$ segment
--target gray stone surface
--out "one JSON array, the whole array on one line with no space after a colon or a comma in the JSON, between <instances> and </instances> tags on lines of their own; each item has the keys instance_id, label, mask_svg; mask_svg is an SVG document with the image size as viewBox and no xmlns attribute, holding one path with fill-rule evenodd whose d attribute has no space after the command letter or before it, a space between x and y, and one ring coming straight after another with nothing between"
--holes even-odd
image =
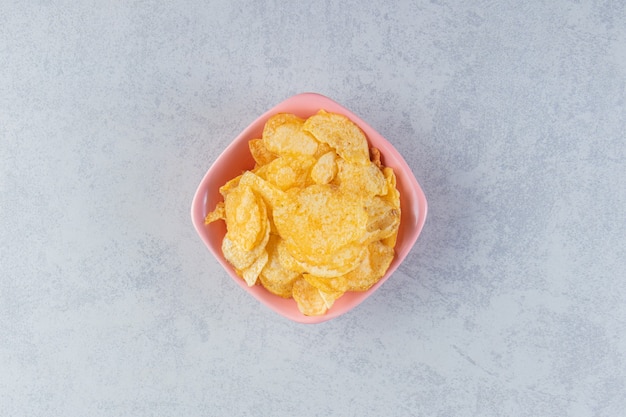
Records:
<instances>
[{"instance_id":1,"label":"gray stone surface","mask_svg":"<svg viewBox=\"0 0 626 417\"><path fill-rule=\"evenodd\" d=\"M206 1L3 2L0 13L0 416L619 416L626 410L626 154L626 11L623 1L433 2L208 2ZM292 94L317 91L347 106L387 137L406 158L429 200L429 215L422 235L405 262L381 289L352 312L327 323L309 326L292 323L270 311L238 288L210 255L192 228L189 211L194 189L218 154L255 117Z\"/></svg>"}]
</instances>

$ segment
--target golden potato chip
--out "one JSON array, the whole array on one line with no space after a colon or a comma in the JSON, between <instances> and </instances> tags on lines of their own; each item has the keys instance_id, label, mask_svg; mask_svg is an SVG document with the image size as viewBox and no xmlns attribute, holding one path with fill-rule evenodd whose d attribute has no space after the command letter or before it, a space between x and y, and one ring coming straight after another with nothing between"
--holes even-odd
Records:
<instances>
[{"instance_id":1,"label":"golden potato chip","mask_svg":"<svg viewBox=\"0 0 626 417\"><path fill-rule=\"evenodd\" d=\"M387 182L382 171L372 163L361 165L352 164L339 158L336 162L338 168L335 182L347 193L353 193L358 195L364 200L372 196L379 195L383 195L387 193Z\"/></svg>"},{"instance_id":2,"label":"golden potato chip","mask_svg":"<svg viewBox=\"0 0 626 417\"><path fill-rule=\"evenodd\" d=\"M243 249L249 251L263 238L264 228L266 224L267 216L265 204L259 196L258 198L249 186L238 186L230 191L226 196L224 202L227 226L227 233L234 242Z\"/></svg>"},{"instance_id":3,"label":"golden potato chip","mask_svg":"<svg viewBox=\"0 0 626 417\"><path fill-rule=\"evenodd\" d=\"M287 199L287 195L275 185L263 179L251 171L246 171L241 177L240 181L240 186L248 186L260 195L262 196L267 208L272 209L278 205L283 205Z\"/></svg>"},{"instance_id":4,"label":"golden potato chip","mask_svg":"<svg viewBox=\"0 0 626 417\"><path fill-rule=\"evenodd\" d=\"M341 297L344 293L345 292L325 292L321 290L318 290L320 295L326 306L328 310L329 309L333 306L334 302Z\"/></svg>"},{"instance_id":5,"label":"golden potato chip","mask_svg":"<svg viewBox=\"0 0 626 417\"><path fill-rule=\"evenodd\" d=\"M392 168L386 167L382 170L387 186L386 200L390 202L395 207L399 210L400 208L400 194L397 188L397 182L395 174Z\"/></svg>"},{"instance_id":6,"label":"golden potato chip","mask_svg":"<svg viewBox=\"0 0 626 417\"><path fill-rule=\"evenodd\" d=\"M312 316L322 315L326 313L328 309L327 304L320 294L319 290L310 284L305 279L301 278L294 282L293 286L292 295L297 304L298 308L303 315Z\"/></svg>"},{"instance_id":7,"label":"golden potato chip","mask_svg":"<svg viewBox=\"0 0 626 417\"><path fill-rule=\"evenodd\" d=\"M401 211L400 204L400 194L397 189L396 182L396 178L395 174L391 168L387 167L383 168L383 173L387 182L387 188L388 192L383 198L395 207L397 211L398 218L398 222L400 222ZM394 248L396 244L399 230L399 225L395 229L395 231L388 236L382 239L382 242L389 247Z\"/></svg>"},{"instance_id":8,"label":"golden potato chip","mask_svg":"<svg viewBox=\"0 0 626 417\"><path fill-rule=\"evenodd\" d=\"M331 185L315 184L302 189L283 205L274 208L273 220L279 233L287 242L290 248L297 247L300 253L325 256L332 254L349 243L361 238L364 233L367 222L367 214L361 202L342 192L338 188Z\"/></svg>"},{"instance_id":9,"label":"golden potato chip","mask_svg":"<svg viewBox=\"0 0 626 417\"><path fill-rule=\"evenodd\" d=\"M304 279L319 290L328 293L343 293L349 289L347 278L343 275L338 277L330 278L326 278L304 273L306 274L302 274Z\"/></svg>"},{"instance_id":10,"label":"golden potato chip","mask_svg":"<svg viewBox=\"0 0 626 417\"><path fill-rule=\"evenodd\" d=\"M268 261L268 254L266 250L262 250L260 256L248 267L242 270L241 274L244 279L249 286L255 285L260 274L263 269Z\"/></svg>"},{"instance_id":11,"label":"golden potato chip","mask_svg":"<svg viewBox=\"0 0 626 417\"><path fill-rule=\"evenodd\" d=\"M287 248L286 242L281 238L277 245L277 254L278 260L280 264L284 269L295 272L300 273L305 272L306 268L302 267L291 254Z\"/></svg>"},{"instance_id":12,"label":"golden potato chip","mask_svg":"<svg viewBox=\"0 0 626 417\"><path fill-rule=\"evenodd\" d=\"M298 270L302 272L309 272L317 276L329 278L337 277L345 274L357 267L366 254L367 248L361 244L350 244L339 249L332 254L325 255L306 253L301 252L297 247L289 247L288 243L285 243L285 247L292 254L292 258L297 266Z\"/></svg>"},{"instance_id":13,"label":"golden potato chip","mask_svg":"<svg viewBox=\"0 0 626 417\"><path fill-rule=\"evenodd\" d=\"M318 159L323 155L331 151L335 152L334 148L332 148L329 144L320 142L318 144L318 148L316 152L313 156L317 159Z\"/></svg>"},{"instance_id":14,"label":"golden potato chip","mask_svg":"<svg viewBox=\"0 0 626 417\"><path fill-rule=\"evenodd\" d=\"M268 164L273 160L277 158L277 155L268 150L263 140L261 139L252 139L248 143L251 154L253 158L258 166L262 166Z\"/></svg>"},{"instance_id":15,"label":"golden potato chip","mask_svg":"<svg viewBox=\"0 0 626 417\"><path fill-rule=\"evenodd\" d=\"M269 220L266 220L265 235L259 244L251 250L245 250L233 241L227 232L222 241L222 251L224 258L238 270L243 270L250 266L261 254L264 251L270 235L270 229Z\"/></svg>"},{"instance_id":16,"label":"golden potato chip","mask_svg":"<svg viewBox=\"0 0 626 417\"><path fill-rule=\"evenodd\" d=\"M278 246L281 239L278 235L271 235L266 248L268 255L268 260L259 277L261 284L270 292L284 298L291 298L293 284L302 274L285 268L281 263L279 259L279 255Z\"/></svg>"},{"instance_id":17,"label":"golden potato chip","mask_svg":"<svg viewBox=\"0 0 626 417\"><path fill-rule=\"evenodd\" d=\"M335 162L336 157L336 153L333 151L329 151L318 158L317 162L316 162L311 171L310 175L313 181L318 184L327 184L331 182L334 178L337 172L337 166Z\"/></svg>"},{"instance_id":18,"label":"golden potato chip","mask_svg":"<svg viewBox=\"0 0 626 417\"><path fill-rule=\"evenodd\" d=\"M368 245L367 255L359 266L344 277L346 280L348 291L366 291L383 277L394 257L394 249L384 244L379 241L375 241Z\"/></svg>"},{"instance_id":19,"label":"golden potato chip","mask_svg":"<svg viewBox=\"0 0 626 417\"><path fill-rule=\"evenodd\" d=\"M329 144L341 158L351 163L363 165L370 163L368 143L364 134L358 126L345 116L339 114L331 113L322 110L307 119L301 129L308 132L320 142Z\"/></svg>"},{"instance_id":20,"label":"golden potato chip","mask_svg":"<svg viewBox=\"0 0 626 417\"><path fill-rule=\"evenodd\" d=\"M208 213L205 218L205 225L221 219L221 220L225 220L226 218L224 202L219 202L213 211Z\"/></svg>"},{"instance_id":21,"label":"golden potato chip","mask_svg":"<svg viewBox=\"0 0 626 417\"><path fill-rule=\"evenodd\" d=\"M394 258L395 254L395 250L379 242L372 242L368 247L371 268L374 274L377 278L375 282L384 276Z\"/></svg>"},{"instance_id":22,"label":"golden potato chip","mask_svg":"<svg viewBox=\"0 0 626 417\"><path fill-rule=\"evenodd\" d=\"M243 175L240 175L230 180L222 186L219 189L220 194L225 198L228 193L233 189L237 187L242 176Z\"/></svg>"},{"instance_id":23,"label":"golden potato chip","mask_svg":"<svg viewBox=\"0 0 626 417\"><path fill-rule=\"evenodd\" d=\"M318 143L312 135L302 130L304 120L292 114L280 113L271 117L265 124L262 136L265 146L269 151L279 155L290 155L294 154L307 155L313 155L317 152Z\"/></svg>"},{"instance_id":24,"label":"golden potato chip","mask_svg":"<svg viewBox=\"0 0 626 417\"><path fill-rule=\"evenodd\" d=\"M287 190L293 187L305 187L312 167L316 161L312 156L303 155L292 157L286 157L282 156L275 159L255 172L259 176L282 190Z\"/></svg>"},{"instance_id":25,"label":"golden potato chip","mask_svg":"<svg viewBox=\"0 0 626 417\"><path fill-rule=\"evenodd\" d=\"M387 238L397 232L400 222L400 210L395 207L390 203L381 197L376 196L367 202L365 206L368 216L367 231L361 242L366 243Z\"/></svg>"},{"instance_id":26,"label":"golden potato chip","mask_svg":"<svg viewBox=\"0 0 626 417\"><path fill-rule=\"evenodd\" d=\"M283 269L282 271L286 271L285 275L278 275L270 277L263 274L259 275L259 279L264 288L273 294L287 299L292 298L292 290L294 282L302 276L299 274L291 275L292 271L287 271Z\"/></svg>"},{"instance_id":27,"label":"golden potato chip","mask_svg":"<svg viewBox=\"0 0 626 417\"><path fill-rule=\"evenodd\" d=\"M399 231L397 228L394 232L387 237L382 239L381 242L382 243L391 248L395 248Z\"/></svg>"}]
</instances>

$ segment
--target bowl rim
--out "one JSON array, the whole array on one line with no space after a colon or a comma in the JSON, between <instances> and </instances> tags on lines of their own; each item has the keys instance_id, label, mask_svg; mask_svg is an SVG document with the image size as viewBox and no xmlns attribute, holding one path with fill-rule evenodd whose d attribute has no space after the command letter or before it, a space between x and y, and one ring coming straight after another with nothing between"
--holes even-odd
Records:
<instances>
[{"instance_id":1,"label":"bowl rim","mask_svg":"<svg viewBox=\"0 0 626 417\"><path fill-rule=\"evenodd\" d=\"M195 191L191 206L191 218L196 232L212 254L234 281L242 288L264 305L285 318L299 323L308 324L321 323L338 317L354 309L377 290L395 271L404 260L415 244L424 226L428 210L428 205L425 194L406 161L389 141L353 112L330 98L318 93L306 92L293 95L267 110L244 128L226 147L216 158L206 172ZM214 175L230 179L232 175L217 175L223 159L232 153L246 147L249 140L257 137L268 119L277 113L288 112L307 117L322 108L328 111L345 115L362 129L367 137L369 146L376 145L381 151L383 161L391 160L398 182L398 189L402 183L401 202L401 231L399 231L398 242L403 238L401 247L396 246L396 253L393 261L385 275L367 291L348 293L340 298L326 314L321 316L306 316L299 312L294 299L285 299L270 293L261 286L249 287L235 272L232 266L225 260L221 251L221 247L217 248L211 240L211 233L223 234L225 230L224 222L216 222L205 227L204 220L207 212L213 209L220 197L215 195L217 188L226 181L213 180ZM246 155L241 164L253 166L252 155ZM407 220L411 223L408 232L402 225ZM407 201L415 204L406 208ZM208 195L213 191L213 199ZM353 296L346 301L346 296ZM209 229L214 229L210 234Z\"/></svg>"}]
</instances>

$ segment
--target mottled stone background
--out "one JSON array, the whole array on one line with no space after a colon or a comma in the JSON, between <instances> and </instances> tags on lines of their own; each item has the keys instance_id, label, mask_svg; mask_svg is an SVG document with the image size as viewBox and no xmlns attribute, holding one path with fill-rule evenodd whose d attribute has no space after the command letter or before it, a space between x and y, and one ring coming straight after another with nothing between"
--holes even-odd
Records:
<instances>
[{"instance_id":1,"label":"mottled stone background","mask_svg":"<svg viewBox=\"0 0 626 417\"><path fill-rule=\"evenodd\" d=\"M0 416L621 416L626 408L626 7L622 1L463 1L343 2L57 1L8 1L0 4ZM429 198L429 215L423 233L405 262L381 289L355 310L331 322L310 326L291 323L259 304L236 286L211 256L192 228L189 212L192 196L204 173L232 138L261 113L294 93L320 92L347 106L387 137L404 155Z\"/></svg>"}]
</instances>

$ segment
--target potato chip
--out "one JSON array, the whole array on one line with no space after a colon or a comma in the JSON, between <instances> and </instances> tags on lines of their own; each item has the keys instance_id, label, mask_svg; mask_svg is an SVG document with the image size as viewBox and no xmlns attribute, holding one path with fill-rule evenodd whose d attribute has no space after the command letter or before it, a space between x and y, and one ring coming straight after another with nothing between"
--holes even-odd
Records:
<instances>
[{"instance_id":1,"label":"potato chip","mask_svg":"<svg viewBox=\"0 0 626 417\"><path fill-rule=\"evenodd\" d=\"M395 174L391 168L387 167L383 168L383 173L387 182L387 186L388 192L383 198L395 207L397 211L398 217L398 222L400 222L401 211L400 204L400 194L397 189L396 180ZM382 242L389 247L394 248L396 244L399 230L399 224L393 233L386 237L382 239Z\"/></svg>"},{"instance_id":2,"label":"potato chip","mask_svg":"<svg viewBox=\"0 0 626 417\"><path fill-rule=\"evenodd\" d=\"M263 274L259 275L259 279L264 288L273 294L287 299L292 298L292 291L294 282L302 276L299 274L291 275L291 271L287 271L284 275L278 275L270 277Z\"/></svg>"},{"instance_id":3,"label":"potato chip","mask_svg":"<svg viewBox=\"0 0 626 417\"><path fill-rule=\"evenodd\" d=\"M300 273L305 272L306 268L302 267L289 251L287 248L286 242L281 238L277 245L277 252L278 260L280 264L284 269L295 272Z\"/></svg>"},{"instance_id":4,"label":"potato chip","mask_svg":"<svg viewBox=\"0 0 626 417\"><path fill-rule=\"evenodd\" d=\"M339 158L336 163L338 168L335 183L339 185L346 193L353 193L360 196L364 200L376 195L383 195L387 193L387 182L382 171L372 163L361 165L352 164Z\"/></svg>"},{"instance_id":5,"label":"potato chip","mask_svg":"<svg viewBox=\"0 0 626 417\"><path fill-rule=\"evenodd\" d=\"M366 247L361 244L351 244L339 249L332 254L326 255L303 253L296 247L289 247L287 243L285 245L292 257L299 271L304 272L309 272L320 277L333 278L347 273L357 267L366 254Z\"/></svg>"},{"instance_id":6,"label":"potato chip","mask_svg":"<svg viewBox=\"0 0 626 417\"><path fill-rule=\"evenodd\" d=\"M351 198L332 185L315 184L298 191L293 198L288 200L284 205L275 207L273 217L278 232L287 242L290 248L297 247L300 253L324 256L331 255L347 244L361 238L365 230L367 219L367 215L361 202Z\"/></svg>"},{"instance_id":7,"label":"potato chip","mask_svg":"<svg viewBox=\"0 0 626 417\"><path fill-rule=\"evenodd\" d=\"M384 167L382 171L386 181L387 187L386 200L390 202L395 208L400 209L400 194L397 188L397 182L395 174L392 168Z\"/></svg>"},{"instance_id":8,"label":"potato chip","mask_svg":"<svg viewBox=\"0 0 626 417\"><path fill-rule=\"evenodd\" d=\"M225 198L228 193L233 189L237 187L242 176L243 175L240 175L230 180L222 186L219 189L220 194Z\"/></svg>"},{"instance_id":9,"label":"potato chip","mask_svg":"<svg viewBox=\"0 0 626 417\"><path fill-rule=\"evenodd\" d=\"M225 259L237 269L242 270L248 267L260 256L266 245L269 239L270 233L270 227L269 220L266 220L265 235L259 244L251 250L245 250L233 241L230 237L228 233L224 236L222 243L222 252Z\"/></svg>"},{"instance_id":10,"label":"potato chip","mask_svg":"<svg viewBox=\"0 0 626 417\"><path fill-rule=\"evenodd\" d=\"M304 120L292 114L280 113L271 117L265 124L262 136L265 146L269 151L279 155L291 155L295 154L304 155L314 155L318 147L318 143L312 135L302 130Z\"/></svg>"},{"instance_id":11,"label":"potato chip","mask_svg":"<svg viewBox=\"0 0 626 417\"><path fill-rule=\"evenodd\" d=\"M258 258L248 267L242 270L241 274L244 279L249 286L255 285L260 274L263 269L268 261L268 254L266 250L262 250L262 251Z\"/></svg>"},{"instance_id":12,"label":"potato chip","mask_svg":"<svg viewBox=\"0 0 626 417\"><path fill-rule=\"evenodd\" d=\"M368 143L364 134L358 126L345 116L339 114L331 113L322 110L307 119L301 129L308 132L320 142L329 144L341 158L351 163L363 165L370 164Z\"/></svg>"},{"instance_id":13,"label":"potato chip","mask_svg":"<svg viewBox=\"0 0 626 417\"><path fill-rule=\"evenodd\" d=\"M309 316L324 315L328 310L327 303L321 295L318 289L311 285L304 279L300 277L293 285L292 295L297 304L298 308L302 314Z\"/></svg>"},{"instance_id":14,"label":"potato chip","mask_svg":"<svg viewBox=\"0 0 626 417\"><path fill-rule=\"evenodd\" d=\"M344 293L345 292L325 292L321 290L318 289L319 293L319 294L327 308L328 309L330 309L333 305L335 301L341 297Z\"/></svg>"},{"instance_id":15,"label":"potato chip","mask_svg":"<svg viewBox=\"0 0 626 417\"><path fill-rule=\"evenodd\" d=\"M304 273L306 274L302 274L303 278L312 285L321 291L329 293L343 293L347 291L349 287L348 282L345 275L337 277L331 278L326 278L313 275Z\"/></svg>"},{"instance_id":16,"label":"potato chip","mask_svg":"<svg viewBox=\"0 0 626 417\"><path fill-rule=\"evenodd\" d=\"M284 191L294 187L305 187L312 167L316 162L315 158L311 156L304 155L293 157L279 157L275 159L255 172L259 176Z\"/></svg>"},{"instance_id":17,"label":"potato chip","mask_svg":"<svg viewBox=\"0 0 626 417\"><path fill-rule=\"evenodd\" d=\"M334 178L337 172L337 164L335 163L336 155L335 151L329 151L318 158L316 162L311 171L310 175L313 181L318 184L327 184L331 182Z\"/></svg>"},{"instance_id":18,"label":"potato chip","mask_svg":"<svg viewBox=\"0 0 626 417\"><path fill-rule=\"evenodd\" d=\"M366 244L377 240L385 239L396 233L399 227L400 221L400 210L395 207L390 203L381 197L376 196L367 202L365 207L368 215L368 222L366 228L367 231L361 241Z\"/></svg>"},{"instance_id":19,"label":"potato chip","mask_svg":"<svg viewBox=\"0 0 626 417\"><path fill-rule=\"evenodd\" d=\"M379 241L375 241L368 245L367 255L359 266L344 277L347 283L348 291L366 291L383 277L394 257L394 249L384 244Z\"/></svg>"},{"instance_id":20,"label":"potato chip","mask_svg":"<svg viewBox=\"0 0 626 417\"><path fill-rule=\"evenodd\" d=\"M399 231L398 229L397 229L387 237L382 239L381 242L387 246L391 248L395 248Z\"/></svg>"},{"instance_id":21,"label":"potato chip","mask_svg":"<svg viewBox=\"0 0 626 417\"><path fill-rule=\"evenodd\" d=\"M331 151L335 152L334 148L332 148L329 144L320 142L319 141L318 146L316 153L313 156L317 159L318 159L323 155Z\"/></svg>"},{"instance_id":22,"label":"potato chip","mask_svg":"<svg viewBox=\"0 0 626 417\"><path fill-rule=\"evenodd\" d=\"M251 171L247 171L241 176L240 185L247 186L251 188L257 193L262 196L267 208L272 209L276 206L285 204L287 199L287 195L275 185L263 179Z\"/></svg>"},{"instance_id":23,"label":"potato chip","mask_svg":"<svg viewBox=\"0 0 626 417\"><path fill-rule=\"evenodd\" d=\"M248 251L258 244L263 237L267 216L265 204L259 196L258 198L249 186L238 186L232 190L226 195L224 203L227 226L227 233L232 240L241 248Z\"/></svg>"},{"instance_id":24,"label":"potato chip","mask_svg":"<svg viewBox=\"0 0 626 417\"><path fill-rule=\"evenodd\" d=\"M371 269L376 277L376 282L385 275L395 255L395 250L379 242L372 242L368 247L369 256Z\"/></svg>"},{"instance_id":25,"label":"potato chip","mask_svg":"<svg viewBox=\"0 0 626 417\"><path fill-rule=\"evenodd\" d=\"M225 220L226 218L224 203L225 202L219 202L213 211L208 213L205 218L205 225L206 225L218 220Z\"/></svg>"},{"instance_id":26,"label":"potato chip","mask_svg":"<svg viewBox=\"0 0 626 417\"><path fill-rule=\"evenodd\" d=\"M263 140L261 139L251 139L248 144L251 154L253 158L258 166L263 166L269 163L273 160L277 158L277 155L268 150Z\"/></svg>"},{"instance_id":27,"label":"potato chip","mask_svg":"<svg viewBox=\"0 0 626 417\"><path fill-rule=\"evenodd\" d=\"M259 275L259 279L262 285L270 292L284 298L291 298L293 284L302 274L283 267L279 259L279 255L278 246L281 239L278 235L271 235L266 248L268 255L268 261Z\"/></svg>"}]
</instances>

